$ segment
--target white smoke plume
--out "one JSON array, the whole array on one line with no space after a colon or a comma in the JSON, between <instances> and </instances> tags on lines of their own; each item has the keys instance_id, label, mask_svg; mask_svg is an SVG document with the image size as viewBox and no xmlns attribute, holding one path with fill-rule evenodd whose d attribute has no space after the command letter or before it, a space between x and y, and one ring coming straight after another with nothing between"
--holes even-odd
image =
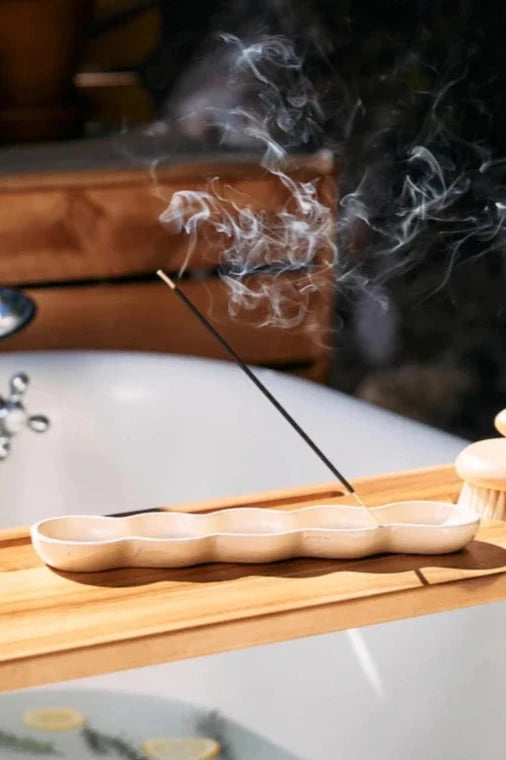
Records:
<instances>
[{"instance_id":1,"label":"white smoke plume","mask_svg":"<svg viewBox=\"0 0 506 760\"><path fill-rule=\"evenodd\" d=\"M456 265L472 261L490 252L504 249L506 226L506 186L493 180L493 171L504 159L491 159L490 151L478 137L474 140L466 139L452 129L452 121L459 97L458 87L466 77L465 72L457 77L446 76L444 83L436 83L433 91L423 92L424 101L429 101L419 127L410 138L396 136L396 130L402 132L395 115L391 120L387 118L377 131L362 129L362 143L354 160L362 173L356 185L341 197L339 205L338 239L342 256L349 255L358 231L362 244L361 262L355 283L370 288L384 283L425 261L433 249L445 263L445 268L436 289L444 289ZM356 144L346 144L346 150L353 151ZM462 110L469 106L462 103Z\"/></svg>"},{"instance_id":2,"label":"white smoke plume","mask_svg":"<svg viewBox=\"0 0 506 760\"><path fill-rule=\"evenodd\" d=\"M187 264L197 239L202 236L221 251L219 273L230 289L230 311L235 316L243 309L256 309L261 302L268 308L264 323L292 326L305 319L310 296L330 273L343 293L367 292L387 311L389 298L383 285L421 262L435 246L445 261L445 269L437 287L444 288L455 266L503 247L506 227L506 189L494 185L493 176L506 160L495 156L478 140L469 142L453 130L448 103L458 99L458 90L467 73L445 77L426 92L414 93L425 101L420 124L409 137L398 137L403 109L390 104L371 116L368 100L344 85L337 71L329 70L315 85L308 73L305 58L293 40L280 35L264 35L250 43L228 34L221 37L227 51L227 107L204 107L205 125L219 130L224 146L256 147L260 152L259 163L288 191L288 204L277 213L255 209L246 198L238 198L215 177L205 192L183 191L175 194L159 219L174 230L184 230L189 236ZM342 168L343 194L336 209L329 208L318 196L319 180L299 182L291 174L293 152L316 147L329 148ZM413 55L378 77L378 83L413 65Z\"/></svg>"},{"instance_id":3,"label":"white smoke plume","mask_svg":"<svg viewBox=\"0 0 506 760\"><path fill-rule=\"evenodd\" d=\"M315 90L304 71L302 57L296 53L294 43L280 36L266 36L248 45L232 35L223 35L223 42L232 49L228 87L242 93L248 89L248 105L239 105L224 111L211 108L207 110L207 121L220 129L222 142L226 145L248 144L261 151L259 163L284 189L287 200L278 211L254 208L248 198L240 197L216 177L210 180L206 191L180 191L173 195L167 208L160 216L160 221L174 232L185 232L189 237L188 253L180 275L191 258L197 239L204 239L210 250L220 249L219 273L230 290L230 313L237 316L241 309L251 310L263 305L265 313L263 324L274 324L288 327L298 325L306 316L310 295L319 288L322 280L337 263L337 248L335 240L335 210L319 198L319 178L302 181L294 179L291 151L310 146L321 129L319 122L323 116Z\"/></svg>"}]
</instances>

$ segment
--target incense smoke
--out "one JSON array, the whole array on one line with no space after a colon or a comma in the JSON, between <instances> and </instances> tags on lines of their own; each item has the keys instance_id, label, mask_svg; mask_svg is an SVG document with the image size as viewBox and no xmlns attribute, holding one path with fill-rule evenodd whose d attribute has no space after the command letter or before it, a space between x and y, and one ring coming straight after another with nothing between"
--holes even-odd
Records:
<instances>
[{"instance_id":1,"label":"incense smoke","mask_svg":"<svg viewBox=\"0 0 506 760\"><path fill-rule=\"evenodd\" d=\"M293 178L290 151L313 144L320 131L322 114L316 93L304 72L302 59L296 52L293 42L280 36L267 36L249 45L231 35L222 35L223 42L232 48L228 88L242 92L247 88L249 100L256 103L255 107L241 105L225 110L210 108L206 111L207 122L220 129L222 143L236 145L241 141L260 149L259 164L276 180L275 191L283 190L286 199L278 211L254 207L250 200L235 193L217 178L210 180L207 192L181 191L175 193L159 220L176 232L184 231L189 237L188 253L180 275L190 259L198 236L205 239L210 252L219 249L219 274L230 290L230 313L236 316L241 309L251 310L266 307L262 324L275 324L289 327L298 324L306 317L310 295L320 287L321 278L338 263L335 237L335 209L320 199L318 177L304 182Z\"/></svg>"},{"instance_id":2,"label":"incense smoke","mask_svg":"<svg viewBox=\"0 0 506 760\"><path fill-rule=\"evenodd\" d=\"M277 214L256 208L245 198L236 196L215 177L205 192L177 192L160 218L164 224L189 235L188 259L198 235L221 252L219 273L230 289L230 312L268 306L263 322L291 326L303 320L307 312L310 297L330 271L340 292L372 300L384 312L388 308L389 284L430 259L437 259L439 278L416 296L421 301L445 287L455 268L497 250L502 254L506 219L506 160L497 155L488 135L492 116L469 83L474 60L480 50L461 34L473 22L469 15L453 31L444 13L440 12L448 54L439 53L441 68L432 65L433 56L424 27L405 46L374 29L363 29L365 62L348 52L346 41L335 44L315 22L306 36L261 34L251 41L228 34L221 37L222 50L215 67L222 94L220 107L209 103L198 89L178 107L182 124L196 140L218 133L223 146L258 149L260 163L287 192L287 203ZM336 214L319 199L319 178L303 182L292 178L293 153L324 148L332 152L340 169L341 197ZM474 131L465 130L471 111Z\"/></svg>"}]
</instances>

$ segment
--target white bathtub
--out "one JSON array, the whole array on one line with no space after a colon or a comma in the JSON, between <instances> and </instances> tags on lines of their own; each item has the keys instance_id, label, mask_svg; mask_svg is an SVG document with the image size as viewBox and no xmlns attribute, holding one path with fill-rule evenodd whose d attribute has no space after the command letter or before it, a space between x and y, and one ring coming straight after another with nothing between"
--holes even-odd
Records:
<instances>
[{"instance_id":1,"label":"white bathtub","mask_svg":"<svg viewBox=\"0 0 506 760\"><path fill-rule=\"evenodd\" d=\"M0 696L0 731L17 721L22 711L40 701L98 710L106 721L120 721L119 731L153 731L162 702L175 721L181 713L181 731L199 715L215 709L224 716L230 741L226 760L388 760L504 760L506 748L503 696L506 685L506 606L501 603L355 630L59 684L48 688ZM170 357L89 353L0 356L0 381L5 385L9 372L24 368L33 378L27 406L52 418L52 430L40 436L26 432L14 440L12 458L0 465L1 525L30 522L52 514L110 511L330 479L328 473L237 371L228 364ZM308 383L266 372L262 377L348 477L451 461L465 443ZM127 706L132 718L124 727Z\"/></svg>"},{"instance_id":2,"label":"white bathtub","mask_svg":"<svg viewBox=\"0 0 506 760\"><path fill-rule=\"evenodd\" d=\"M51 430L40 435L26 430L13 439L11 455L0 466L0 527L37 521L47 516L80 512L103 513L325 481L333 477L252 384L230 363L160 355L97 352L27 353L0 354L0 394L7 390L9 375L23 369L32 378L25 402L30 413L44 413L51 419ZM450 462L466 443L315 384L261 369L259 375L346 476L353 477Z\"/></svg>"}]
</instances>

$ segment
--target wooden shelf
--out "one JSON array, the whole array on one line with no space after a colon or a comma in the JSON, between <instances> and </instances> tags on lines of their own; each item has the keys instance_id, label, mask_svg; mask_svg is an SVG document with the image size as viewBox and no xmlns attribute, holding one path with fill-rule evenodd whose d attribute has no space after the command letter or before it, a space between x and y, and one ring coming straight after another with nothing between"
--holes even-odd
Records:
<instances>
[{"instance_id":1,"label":"wooden shelf","mask_svg":"<svg viewBox=\"0 0 506 760\"><path fill-rule=\"evenodd\" d=\"M26 528L0 532L0 690L9 690L334 631L506 599L506 522L483 523L477 538L465 551L442 557L382 556L356 561L296 560L268 565L211 565L179 570L128 569L92 574L57 573L42 565L34 553ZM360 493L368 504L381 504L394 499L415 498L454 500L461 486L451 466L356 481ZM223 501L183 505L170 508L200 511L247 503L291 509L313 503L347 501L332 483L319 486Z\"/></svg>"},{"instance_id":2,"label":"wooden shelf","mask_svg":"<svg viewBox=\"0 0 506 760\"><path fill-rule=\"evenodd\" d=\"M153 273L160 267L173 274L183 267L190 278L183 286L246 361L295 373L325 383L329 372L334 291L333 254L328 245L319 246L311 270L312 289L308 289L308 272L256 273L243 282L255 293L271 287L289 303L294 293L302 315L290 329L269 323L271 313L266 296L231 317L230 289L215 273L222 260L223 239L208 228L195 239L190 257L188 234L161 225L157 219L175 193L182 190L202 191L208 189L211 177L220 176L220 197L276 220L281 210L293 208L293 197L285 185L275 176L245 157L226 156L161 165L156 172L156 182L147 168L105 168L3 175L0 188L2 253L0 257L0 281L3 285L24 288L37 304L38 314L30 326L9 340L7 350L115 350L181 353L224 359L223 351L177 301L170 296ZM290 166L290 176L298 180L314 180L320 203L331 210L336 208L337 172L331 156L324 152L294 159Z\"/></svg>"}]
</instances>

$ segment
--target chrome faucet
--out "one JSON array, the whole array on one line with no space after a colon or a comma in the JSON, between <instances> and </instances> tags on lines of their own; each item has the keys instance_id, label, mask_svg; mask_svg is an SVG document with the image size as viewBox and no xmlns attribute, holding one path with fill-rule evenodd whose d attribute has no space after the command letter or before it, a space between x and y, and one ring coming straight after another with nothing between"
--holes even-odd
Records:
<instances>
[{"instance_id":1,"label":"chrome faucet","mask_svg":"<svg viewBox=\"0 0 506 760\"><path fill-rule=\"evenodd\" d=\"M49 420L46 416L41 414L29 415L23 403L23 398L29 384L29 378L24 372L18 372L10 378L10 393L6 399L0 396L0 460L6 459L11 449L11 439L24 428L27 427L35 432L45 432L49 426Z\"/></svg>"},{"instance_id":2,"label":"chrome faucet","mask_svg":"<svg viewBox=\"0 0 506 760\"><path fill-rule=\"evenodd\" d=\"M11 451L11 439L25 427L37 432L45 432L49 426L49 421L47 417L41 414L29 415L23 403L23 398L29 384L29 378L25 373L19 372L11 377L10 382L9 397L0 396L0 460L5 460ZM9 337L23 328L32 320L36 312L36 305L28 296L17 290L6 288L0 288L0 340Z\"/></svg>"},{"instance_id":3,"label":"chrome faucet","mask_svg":"<svg viewBox=\"0 0 506 760\"><path fill-rule=\"evenodd\" d=\"M30 298L20 291L8 288L0 288L0 339L8 337L19 331L29 323L33 318L36 312L36 307L34 302Z\"/></svg>"}]
</instances>

